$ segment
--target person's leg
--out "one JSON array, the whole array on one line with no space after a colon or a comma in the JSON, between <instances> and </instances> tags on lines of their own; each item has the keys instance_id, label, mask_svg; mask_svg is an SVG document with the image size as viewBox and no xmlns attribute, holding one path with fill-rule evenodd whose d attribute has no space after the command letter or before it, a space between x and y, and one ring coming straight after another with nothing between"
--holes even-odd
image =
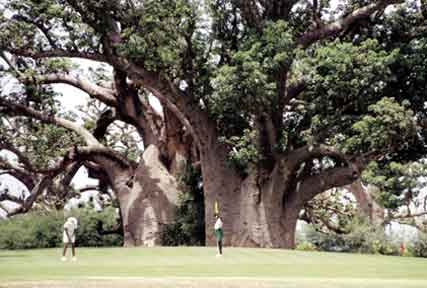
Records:
<instances>
[{"instance_id":1,"label":"person's leg","mask_svg":"<svg viewBox=\"0 0 427 288\"><path fill-rule=\"evenodd\" d=\"M220 248L219 247L220 243L219 245L220 241L217 239L216 238L217 250L217 255L219 255Z\"/></svg>"},{"instance_id":2,"label":"person's leg","mask_svg":"<svg viewBox=\"0 0 427 288\"><path fill-rule=\"evenodd\" d=\"M72 256L75 257L75 243L73 243L75 242L71 243L72 247Z\"/></svg>"},{"instance_id":3,"label":"person's leg","mask_svg":"<svg viewBox=\"0 0 427 288\"><path fill-rule=\"evenodd\" d=\"M63 245L63 251L61 259L61 261L65 261L67 260L66 255L67 248L68 244L69 243L65 242L63 243L64 247Z\"/></svg>"},{"instance_id":4,"label":"person's leg","mask_svg":"<svg viewBox=\"0 0 427 288\"><path fill-rule=\"evenodd\" d=\"M63 250L63 255L61 256L65 257L66 256L66 252L68 244L69 243L64 243Z\"/></svg>"},{"instance_id":5,"label":"person's leg","mask_svg":"<svg viewBox=\"0 0 427 288\"><path fill-rule=\"evenodd\" d=\"M222 239L218 241L219 250L219 254L222 255Z\"/></svg>"}]
</instances>

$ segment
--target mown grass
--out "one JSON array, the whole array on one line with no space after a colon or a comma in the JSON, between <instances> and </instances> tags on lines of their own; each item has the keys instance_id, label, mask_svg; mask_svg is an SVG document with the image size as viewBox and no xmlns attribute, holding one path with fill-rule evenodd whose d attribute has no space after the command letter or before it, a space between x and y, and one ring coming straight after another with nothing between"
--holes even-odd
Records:
<instances>
[{"instance_id":1,"label":"mown grass","mask_svg":"<svg viewBox=\"0 0 427 288\"><path fill-rule=\"evenodd\" d=\"M427 259L388 256L311 252L268 249L225 248L225 255L220 258L215 257L215 248L193 247L165 248L78 248L78 262L60 262L60 249L0 251L0 287L127 287L285 287L319 288L324 287L383 287L400 288L427 287Z\"/></svg>"}]
</instances>

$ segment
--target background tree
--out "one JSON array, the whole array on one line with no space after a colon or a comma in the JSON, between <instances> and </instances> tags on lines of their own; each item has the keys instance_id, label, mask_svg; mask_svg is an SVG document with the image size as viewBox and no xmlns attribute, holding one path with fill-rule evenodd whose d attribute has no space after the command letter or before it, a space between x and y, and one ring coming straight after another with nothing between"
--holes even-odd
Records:
<instances>
[{"instance_id":1,"label":"background tree","mask_svg":"<svg viewBox=\"0 0 427 288\"><path fill-rule=\"evenodd\" d=\"M384 10L394 4L418 19L424 10L408 1L391 0L371 1L348 1L337 9L330 7L330 1L240 1L228 0L208 1L202 6L200 1L60 1L48 0L42 1L8 1L7 9L15 13L3 13L0 47L10 55L37 63L38 71L33 78L43 84L66 83L79 87L114 109L123 121L135 125L143 137L147 152L155 150L152 157L142 159L133 180L133 187L143 187L130 198L143 202L139 196L156 190L161 195L171 187L157 184L148 166L156 163L174 179L170 164L176 155L191 155L190 163L200 160L203 182L207 244L214 244L212 231L215 200L220 204L227 244L246 246L279 247L293 247L296 221L305 204L319 194L331 188L347 185L358 179L366 167L380 167L383 172L394 161L404 165L421 157L422 151L413 159L406 157L413 147L423 146L424 134L418 133L423 121L421 107L405 93L399 97L388 90L401 54L397 47L390 47L361 27L392 27L374 21L391 19ZM57 58L83 58L110 64L113 71L108 87L84 81L63 70L53 75L39 69L52 59ZM163 105L163 117L147 118L156 114L145 103L147 92L157 97ZM137 205L134 211L138 215L147 210ZM409 26L401 25L399 32L409 32ZM164 128L165 134L159 133L154 127ZM153 119L162 119L159 127ZM166 154L168 161L159 162ZM413 18L403 18L403 24ZM401 188L392 193L402 193Z\"/></svg>"}]
</instances>

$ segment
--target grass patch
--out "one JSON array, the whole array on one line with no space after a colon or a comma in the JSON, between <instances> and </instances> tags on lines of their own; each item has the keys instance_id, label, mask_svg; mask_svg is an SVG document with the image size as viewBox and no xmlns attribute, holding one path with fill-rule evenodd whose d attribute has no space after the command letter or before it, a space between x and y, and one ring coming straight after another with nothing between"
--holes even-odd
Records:
<instances>
[{"instance_id":1,"label":"grass patch","mask_svg":"<svg viewBox=\"0 0 427 288\"><path fill-rule=\"evenodd\" d=\"M398 288L427 287L427 259L403 257L295 251L268 249L225 248L225 257L215 258L215 248L192 247L172 248L155 247L157 248L81 248L77 250L78 262L60 262L60 249L0 251L0 287L14 287L18 288L37 287L191 287L274 287L301 287L305 288L332 287L393 287Z\"/></svg>"}]
</instances>

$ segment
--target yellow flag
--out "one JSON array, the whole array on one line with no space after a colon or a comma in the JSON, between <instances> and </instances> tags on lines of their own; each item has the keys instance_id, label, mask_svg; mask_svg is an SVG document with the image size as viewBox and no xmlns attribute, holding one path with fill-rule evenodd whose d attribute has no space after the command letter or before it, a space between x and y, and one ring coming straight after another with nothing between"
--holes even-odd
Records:
<instances>
[{"instance_id":1,"label":"yellow flag","mask_svg":"<svg viewBox=\"0 0 427 288\"><path fill-rule=\"evenodd\" d=\"M215 200L214 208L214 212L215 214L219 214L219 207L218 202L219 201Z\"/></svg>"}]
</instances>

